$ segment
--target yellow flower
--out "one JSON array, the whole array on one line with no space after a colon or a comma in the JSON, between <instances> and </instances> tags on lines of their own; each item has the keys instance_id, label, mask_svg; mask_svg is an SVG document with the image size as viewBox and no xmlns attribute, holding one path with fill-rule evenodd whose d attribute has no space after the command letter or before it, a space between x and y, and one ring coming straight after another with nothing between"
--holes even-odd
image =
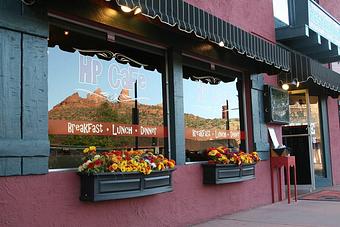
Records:
<instances>
[{"instance_id":1,"label":"yellow flower","mask_svg":"<svg viewBox=\"0 0 340 227\"><path fill-rule=\"evenodd\" d=\"M84 154L85 152L85 154L89 152L89 148L85 148L83 151Z\"/></svg>"},{"instance_id":2,"label":"yellow flower","mask_svg":"<svg viewBox=\"0 0 340 227\"><path fill-rule=\"evenodd\" d=\"M218 153L217 150L212 150L207 154L210 156L214 156Z\"/></svg>"},{"instance_id":3,"label":"yellow flower","mask_svg":"<svg viewBox=\"0 0 340 227\"><path fill-rule=\"evenodd\" d=\"M163 163L159 163L158 166L158 170L164 170L165 168L165 167Z\"/></svg>"},{"instance_id":4,"label":"yellow flower","mask_svg":"<svg viewBox=\"0 0 340 227\"><path fill-rule=\"evenodd\" d=\"M118 165L115 163L111 165L111 169L114 171L118 169Z\"/></svg>"},{"instance_id":5,"label":"yellow flower","mask_svg":"<svg viewBox=\"0 0 340 227\"><path fill-rule=\"evenodd\" d=\"M89 150L93 152L94 151L96 151L96 147L95 146L91 146L90 145Z\"/></svg>"},{"instance_id":6,"label":"yellow flower","mask_svg":"<svg viewBox=\"0 0 340 227\"><path fill-rule=\"evenodd\" d=\"M175 161L173 160L171 160L168 162L169 168L174 168L175 166Z\"/></svg>"},{"instance_id":7,"label":"yellow flower","mask_svg":"<svg viewBox=\"0 0 340 227\"><path fill-rule=\"evenodd\" d=\"M147 167L146 169L146 173L147 175L151 173L152 171L150 167Z\"/></svg>"}]
</instances>

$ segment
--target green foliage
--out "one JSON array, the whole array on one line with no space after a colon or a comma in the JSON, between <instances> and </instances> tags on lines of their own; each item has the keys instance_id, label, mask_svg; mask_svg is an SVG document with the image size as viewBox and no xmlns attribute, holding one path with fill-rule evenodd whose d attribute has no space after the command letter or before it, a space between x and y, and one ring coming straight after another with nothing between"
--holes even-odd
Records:
<instances>
[{"instance_id":1,"label":"green foliage","mask_svg":"<svg viewBox=\"0 0 340 227\"><path fill-rule=\"evenodd\" d=\"M95 120L99 122L120 122L119 116L116 110L113 109L109 102L103 102L96 110L96 114L95 118L96 118Z\"/></svg>"}]
</instances>

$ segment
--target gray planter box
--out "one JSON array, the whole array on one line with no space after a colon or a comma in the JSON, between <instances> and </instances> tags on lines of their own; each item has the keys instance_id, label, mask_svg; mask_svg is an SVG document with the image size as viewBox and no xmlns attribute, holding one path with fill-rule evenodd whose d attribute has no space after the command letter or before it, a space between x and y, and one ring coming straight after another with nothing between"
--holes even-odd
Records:
<instances>
[{"instance_id":1,"label":"gray planter box","mask_svg":"<svg viewBox=\"0 0 340 227\"><path fill-rule=\"evenodd\" d=\"M97 201L121 199L151 195L165 192L169 192L173 190L172 183L172 173L174 169L169 170L159 171L152 171L152 173L148 175L144 175L140 173L132 172L126 173L105 173L91 174L77 173L80 177L81 185L80 200L85 201Z\"/></svg>"},{"instance_id":2,"label":"gray planter box","mask_svg":"<svg viewBox=\"0 0 340 227\"><path fill-rule=\"evenodd\" d=\"M203 183L206 184L220 184L229 183L240 182L253 179L255 178L255 164L246 165L242 165L240 166L232 164L228 165L220 164L202 164L203 170Z\"/></svg>"}]
</instances>

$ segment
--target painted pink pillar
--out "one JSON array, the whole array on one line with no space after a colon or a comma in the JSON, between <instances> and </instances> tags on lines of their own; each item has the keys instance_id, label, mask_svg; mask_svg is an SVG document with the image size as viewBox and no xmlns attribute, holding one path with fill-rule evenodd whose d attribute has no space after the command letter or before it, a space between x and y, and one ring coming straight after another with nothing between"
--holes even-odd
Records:
<instances>
[{"instance_id":1,"label":"painted pink pillar","mask_svg":"<svg viewBox=\"0 0 340 227\"><path fill-rule=\"evenodd\" d=\"M319 4L328 12L335 18L339 21L340 21L340 0L319 0Z\"/></svg>"},{"instance_id":2,"label":"painted pink pillar","mask_svg":"<svg viewBox=\"0 0 340 227\"><path fill-rule=\"evenodd\" d=\"M333 180L333 184L340 184L340 164L339 166L340 160L340 132L339 117L337 99L334 99L329 97L328 100L328 108L329 130L330 137L331 159L332 168Z\"/></svg>"},{"instance_id":3,"label":"painted pink pillar","mask_svg":"<svg viewBox=\"0 0 340 227\"><path fill-rule=\"evenodd\" d=\"M46 175L18 177L6 177L0 178L0 202L1 206L0 219L0 226L13 227L27 227L72 226L169 226L183 226L199 222L222 215L252 208L272 202L271 201L269 161L263 161L256 165L256 179L239 183L219 185L202 185L202 170L200 164L179 166L174 173L174 188L173 192L144 197L94 203L79 201L80 180L75 172L68 172L50 173Z\"/></svg>"}]
</instances>

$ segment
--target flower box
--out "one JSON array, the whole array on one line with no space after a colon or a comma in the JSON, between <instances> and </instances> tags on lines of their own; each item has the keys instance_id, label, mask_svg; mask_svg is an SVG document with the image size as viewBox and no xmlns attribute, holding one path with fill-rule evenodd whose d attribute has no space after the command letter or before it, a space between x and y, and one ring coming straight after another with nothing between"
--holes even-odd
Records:
<instances>
[{"instance_id":1,"label":"flower box","mask_svg":"<svg viewBox=\"0 0 340 227\"><path fill-rule=\"evenodd\" d=\"M95 173L91 174L85 173L78 173L81 181L81 187L80 200L85 201L97 201L121 199L128 198L146 196L165 192L169 192L173 190L172 183L172 173L175 169L169 169L161 171L152 171L150 174L146 175L136 172L129 172Z\"/></svg>"},{"instance_id":2,"label":"flower box","mask_svg":"<svg viewBox=\"0 0 340 227\"><path fill-rule=\"evenodd\" d=\"M253 179L255 178L255 164L246 164L242 165L230 164L212 164L206 163L208 164L202 164L203 168L203 183L206 184L220 184L229 183L240 182Z\"/></svg>"}]
</instances>

